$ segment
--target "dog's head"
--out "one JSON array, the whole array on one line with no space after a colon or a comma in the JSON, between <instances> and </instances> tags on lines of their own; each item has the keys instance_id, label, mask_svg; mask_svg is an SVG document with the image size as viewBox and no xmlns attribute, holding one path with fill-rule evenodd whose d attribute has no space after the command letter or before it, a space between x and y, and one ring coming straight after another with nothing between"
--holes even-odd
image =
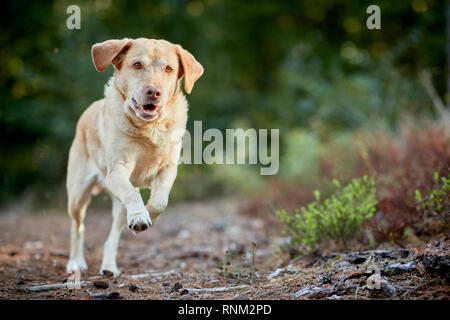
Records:
<instances>
[{"instance_id":1,"label":"dog's head","mask_svg":"<svg viewBox=\"0 0 450 320\"><path fill-rule=\"evenodd\" d=\"M177 93L179 82L184 75L184 87L186 92L190 93L195 83L203 72L203 67L189 52L181 47L164 40L144 39L146 38L132 39L125 38L121 40L109 40L92 46L92 56L95 67L98 71L104 71L111 63L115 66L114 84L125 101L125 110L144 120L149 121L155 120L163 111L170 98Z\"/></svg>"}]
</instances>

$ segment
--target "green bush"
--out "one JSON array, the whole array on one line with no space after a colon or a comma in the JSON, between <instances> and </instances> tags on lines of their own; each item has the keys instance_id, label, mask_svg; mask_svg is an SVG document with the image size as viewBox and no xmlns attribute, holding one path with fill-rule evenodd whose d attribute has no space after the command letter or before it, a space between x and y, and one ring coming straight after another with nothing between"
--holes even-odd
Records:
<instances>
[{"instance_id":1,"label":"green bush","mask_svg":"<svg viewBox=\"0 0 450 320\"><path fill-rule=\"evenodd\" d=\"M449 217L449 211L450 202L449 204L450 184L450 177L440 177L438 172L435 172L433 177L435 186L434 187L427 196L422 196L421 192L418 190L415 191L415 196L416 200L420 207L423 211L426 216L431 213L434 214L439 215L447 221Z\"/></svg>"},{"instance_id":2,"label":"green bush","mask_svg":"<svg viewBox=\"0 0 450 320\"><path fill-rule=\"evenodd\" d=\"M288 230L284 233L290 236L290 242L287 247L292 255L294 247L296 249L301 246L312 249L320 242L327 240L332 240L337 242L346 248L349 240L353 238L364 221L372 217L375 211L377 203L375 196L376 191L374 180L365 176L361 179L355 179L349 184L342 188L340 184L337 180L332 180L336 189L334 194L321 203L320 194L318 190L314 191L315 201L302 208L293 215L289 214L284 210L276 211L282 222L286 226Z\"/></svg>"}]
</instances>

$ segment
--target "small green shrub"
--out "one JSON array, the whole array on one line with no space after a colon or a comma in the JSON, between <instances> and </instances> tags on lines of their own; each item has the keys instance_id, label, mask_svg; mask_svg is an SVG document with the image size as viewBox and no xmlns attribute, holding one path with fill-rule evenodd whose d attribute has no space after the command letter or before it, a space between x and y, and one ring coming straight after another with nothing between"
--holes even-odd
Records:
<instances>
[{"instance_id":1,"label":"small green shrub","mask_svg":"<svg viewBox=\"0 0 450 320\"><path fill-rule=\"evenodd\" d=\"M418 190L415 191L415 197L418 204L423 211L425 215L433 214L440 215L442 218L447 219L449 218L449 211L450 202L449 204L450 184L450 177L440 177L438 172L435 172L433 177L434 179L434 187L427 196L422 196L421 192Z\"/></svg>"},{"instance_id":2,"label":"small green shrub","mask_svg":"<svg viewBox=\"0 0 450 320\"><path fill-rule=\"evenodd\" d=\"M340 184L337 180L332 180L335 187L335 194L321 203L320 193L317 189L314 193L315 201L302 208L293 215L289 214L284 210L276 211L281 221L287 228L286 234L290 236L290 244L283 249L289 249L291 256L295 247L303 246L309 249L313 249L315 245L324 240L331 240L339 242L346 248L349 240L353 238L364 221L372 217L375 211L377 203L375 196L376 191L374 180L365 176L361 179L355 179L349 184L342 188Z\"/></svg>"}]
</instances>

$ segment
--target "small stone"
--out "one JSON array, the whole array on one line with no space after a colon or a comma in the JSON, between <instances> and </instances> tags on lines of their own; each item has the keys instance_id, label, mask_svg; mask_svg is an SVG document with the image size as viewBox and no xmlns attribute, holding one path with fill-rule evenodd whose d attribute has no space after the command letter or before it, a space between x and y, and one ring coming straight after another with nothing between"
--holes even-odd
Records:
<instances>
[{"instance_id":1,"label":"small stone","mask_svg":"<svg viewBox=\"0 0 450 320\"><path fill-rule=\"evenodd\" d=\"M354 257L350 259L349 258L349 262L351 262L353 264L361 264L365 262L366 260L366 258L361 256L356 256L358 257Z\"/></svg>"},{"instance_id":2,"label":"small stone","mask_svg":"<svg viewBox=\"0 0 450 320\"><path fill-rule=\"evenodd\" d=\"M120 299L123 297L121 297L119 292L111 292L107 297L107 299L118 300L116 299Z\"/></svg>"},{"instance_id":3,"label":"small stone","mask_svg":"<svg viewBox=\"0 0 450 320\"><path fill-rule=\"evenodd\" d=\"M325 295L329 293L329 290L327 289L321 288L313 285L302 289L294 293L294 297L298 298L301 297L312 298L316 297L320 295Z\"/></svg>"},{"instance_id":4,"label":"small stone","mask_svg":"<svg viewBox=\"0 0 450 320\"><path fill-rule=\"evenodd\" d=\"M448 281L450 280L450 255L426 254L422 262L425 267L426 271L432 273L437 273Z\"/></svg>"},{"instance_id":5,"label":"small stone","mask_svg":"<svg viewBox=\"0 0 450 320\"><path fill-rule=\"evenodd\" d=\"M183 284L181 282L177 282L172 288L170 292L177 292L181 289L183 288Z\"/></svg>"},{"instance_id":6,"label":"small stone","mask_svg":"<svg viewBox=\"0 0 450 320\"><path fill-rule=\"evenodd\" d=\"M384 268L383 268L382 272L384 275L391 276L397 275L406 272L414 272L417 266L417 262L415 261L411 261L404 264L400 263L397 263L389 265Z\"/></svg>"},{"instance_id":7,"label":"small stone","mask_svg":"<svg viewBox=\"0 0 450 320\"><path fill-rule=\"evenodd\" d=\"M318 279L318 284L320 285L327 284L331 284L332 280L331 275L326 273L325 273L321 275L320 275Z\"/></svg>"},{"instance_id":8,"label":"small stone","mask_svg":"<svg viewBox=\"0 0 450 320\"><path fill-rule=\"evenodd\" d=\"M373 253L374 255L384 259L386 258L390 258L391 256L391 251L387 250L377 250L373 251Z\"/></svg>"},{"instance_id":9,"label":"small stone","mask_svg":"<svg viewBox=\"0 0 450 320\"><path fill-rule=\"evenodd\" d=\"M184 229L182 230L178 233L178 237L182 239L186 239L190 237L191 233L189 230Z\"/></svg>"},{"instance_id":10,"label":"small stone","mask_svg":"<svg viewBox=\"0 0 450 320\"><path fill-rule=\"evenodd\" d=\"M226 224L224 223L216 223L212 225L211 229L218 232L223 232L225 230L226 226Z\"/></svg>"},{"instance_id":11,"label":"small stone","mask_svg":"<svg viewBox=\"0 0 450 320\"><path fill-rule=\"evenodd\" d=\"M268 276L268 278L269 280L277 277L286 271L285 270L284 268L279 268L277 269L272 273Z\"/></svg>"},{"instance_id":12,"label":"small stone","mask_svg":"<svg viewBox=\"0 0 450 320\"><path fill-rule=\"evenodd\" d=\"M105 289L109 288L109 284L107 282L103 281L94 281L93 284L97 289Z\"/></svg>"},{"instance_id":13,"label":"small stone","mask_svg":"<svg viewBox=\"0 0 450 320\"><path fill-rule=\"evenodd\" d=\"M190 292L186 289L181 289L179 292L180 295L185 295L189 293Z\"/></svg>"},{"instance_id":14,"label":"small stone","mask_svg":"<svg viewBox=\"0 0 450 320\"><path fill-rule=\"evenodd\" d=\"M140 288L134 284L130 284L128 288L129 290L133 292L137 292Z\"/></svg>"},{"instance_id":15,"label":"small stone","mask_svg":"<svg viewBox=\"0 0 450 320\"><path fill-rule=\"evenodd\" d=\"M22 279L19 279L17 283L17 285L24 285L25 283L26 282Z\"/></svg>"},{"instance_id":16,"label":"small stone","mask_svg":"<svg viewBox=\"0 0 450 320\"><path fill-rule=\"evenodd\" d=\"M101 292L95 293L89 292L90 298L97 300L115 300L122 299L119 292L110 292L106 291L108 292Z\"/></svg>"},{"instance_id":17,"label":"small stone","mask_svg":"<svg viewBox=\"0 0 450 320\"><path fill-rule=\"evenodd\" d=\"M347 261L340 261L334 265L334 270L337 272L343 272L356 271L356 267L349 262Z\"/></svg>"},{"instance_id":18,"label":"small stone","mask_svg":"<svg viewBox=\"0 0 450 320\"><path fill-rule=\"evenodd\" d=\"M277 269L266 278L269 279L277 278L277 277L286 273L290 273L292 274L297 272L297 269L291 264L290 263L287 267L283 268L279 268Z\"/></svg>"},{"instance_id":19,"label":"small stone","mask_svg":"<svg viewBox=\"0 0 450 320\"><path fill-rule=\"evenodd\" d=\"M296 273L298 270L291 264L289 264L286 268L286 272L292 273Z\"/></svg>"},{"instance_id":20,"label":"small stone","mask_svg":"<svg viewBox=\"0 0 450 320\"><path fill-rule=\"evenodd\" d=\"M395 296L396 294L396 290L394 286L389 282L387 280L383 279L381 282L381 288L386 295L389 296Z\"/></svg>"},{"instance_id":21,"label":"small stone","mask_svg":"<svg viewBox=\"0 0 450 320\"><path fill-rule=\"evenodd\" d=\"M399 248L398 251L399 256L402 258L407 258L412 252L411 250L403 248Z\"/></svg>"},{"instance_id":22,"label":"small stone","mask_svg":"<svg viewBox=\"0 0 450 320\"><path fill-rule=\"evenodd\" d=\"M196 299L192 296L188 294L186 294L181 296L180 296L179 300L194 300Z\"/></svg>"}]
</instances>

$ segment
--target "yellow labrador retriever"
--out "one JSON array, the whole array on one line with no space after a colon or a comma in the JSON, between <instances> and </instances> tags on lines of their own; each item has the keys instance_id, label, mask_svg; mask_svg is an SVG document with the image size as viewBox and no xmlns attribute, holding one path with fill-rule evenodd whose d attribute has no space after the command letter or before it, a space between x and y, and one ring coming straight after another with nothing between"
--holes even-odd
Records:
<instances>
[{"instance_id":1,"label":"yellow labrador retriever","mask_svg":"<svg viewBox=\"0 0 450 320\"><path fill-rule=\"evenodd\" d=\"M92 48L93 63L98 71L104 71L111 63L115 69L114 75L105 87L105 98L95 102L84 112L78 122L75 137L69 153L67 178L68 212L72 220L70 257L67 266L68 273L88 268L83 255L84 221L85 213L92 194L97 194L104 187L112 196L112 227L105 245L101 273L112 273L115 277L120 274L116 264L116 257L121 233L126 225L135 233L146 230L166 208L170 191L176 177L178 164L187 118L187 101L180 88L180 82L183 76L185 92L190 93L196 81L203 74L203 67L188 51L167 41L141 38L135 40L126 38L121 40L110 40L96 44ZM139 188L151 188L151 194L148 204L144 204L139 192Z\"/></svg>"}]
</instances>

